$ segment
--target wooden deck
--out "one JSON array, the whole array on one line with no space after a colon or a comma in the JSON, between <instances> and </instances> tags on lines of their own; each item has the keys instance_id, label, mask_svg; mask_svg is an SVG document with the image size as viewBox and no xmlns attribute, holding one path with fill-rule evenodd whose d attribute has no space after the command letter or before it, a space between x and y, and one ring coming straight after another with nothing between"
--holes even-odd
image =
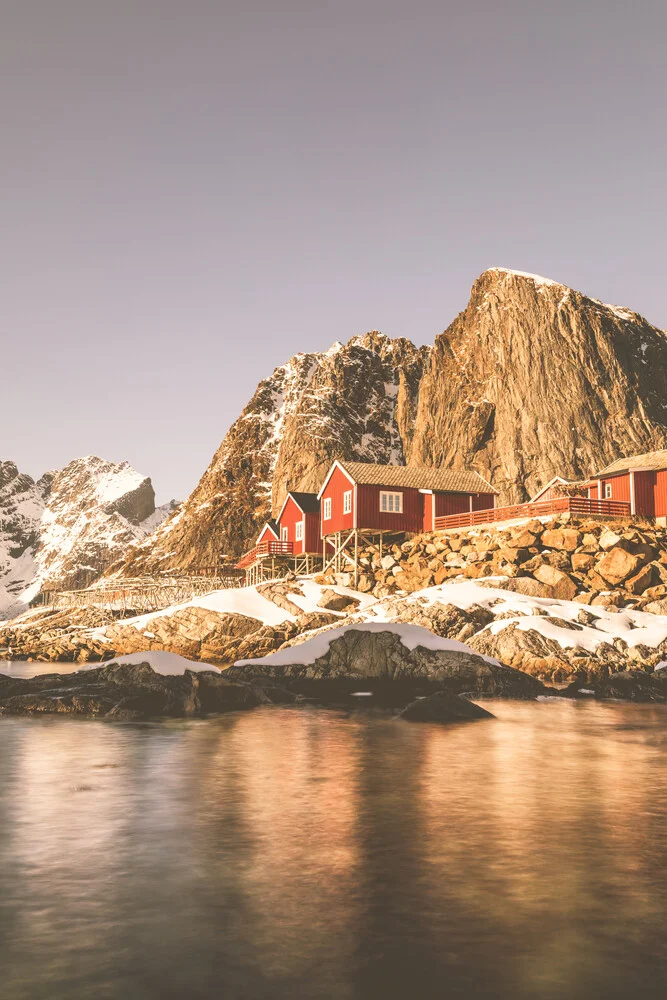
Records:
<instances>
[{"instance_id":1,"label":"wooden deck","mask_svg":"<svg viewBox=\"0 0 667 1000\"><path fill-rule=\"evenodd\" d=\"M630 503L619 501L591 499L583 497L561 497L549 500L514 505L439 517L435 517L435 530L443 530L476 526L525 518L536 518L568 512L575 516L583 517L587 516L608 518L627 517L631 515Z\"/></svg>"},{"instance_id":2,"label":"wooden deck","mask_svg":"<svg viewBox=\"0 0 667 1000\"><path fill-rule=\"evenodd\" d=\"M294 543L290 542L267 540L259 543L250 550L244 554L236 564L236 569L244 569L251 565L258 560L271 556L293 556Z\"/></svg>"}]
</instances>

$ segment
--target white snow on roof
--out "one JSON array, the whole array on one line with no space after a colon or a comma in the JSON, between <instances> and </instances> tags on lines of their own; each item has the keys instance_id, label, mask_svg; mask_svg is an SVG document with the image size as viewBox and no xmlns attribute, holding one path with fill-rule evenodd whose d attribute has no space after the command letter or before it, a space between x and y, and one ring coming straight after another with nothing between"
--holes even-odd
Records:
<instances>
[{"instance_id":1,"label":"white snow on roof","mask_svg":"<svg viewBox=\"0 0 667 1000\"><path fill-rule=\"evenodd\" d=\"M476 656L480 655L463 643L438 636L423 627L410 624L379 622L359 622L320 632L304 642L285 648L262 658L239 660L234 665L260 664L279 666L295 664L310 664L327 652L332 642L349 631L355 631L385 633L390 632L399 636L402 646L411 651L419 647L437 651L442 650L458 652ZM495 665L499 665L498 661L490 657L483 657L486 661Z\"/></svg>"}]
</instances>

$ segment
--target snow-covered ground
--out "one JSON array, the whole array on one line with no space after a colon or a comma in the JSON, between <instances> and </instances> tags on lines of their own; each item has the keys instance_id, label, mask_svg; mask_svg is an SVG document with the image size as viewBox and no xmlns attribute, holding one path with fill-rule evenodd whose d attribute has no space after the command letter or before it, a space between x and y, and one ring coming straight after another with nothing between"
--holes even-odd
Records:
<instances>
[{"instance_id":1,"label":"snow-covered ground","mask_svg":"<svg viewBox=\"0 0 667 1000\"><path fill-rule=\"evenodd\" d=\"M410 594L381 599L340 586L324 587L307 577L301 577L295 583L294 590L286 597L305 613L322 612L320 601L325 588L359 601L353 616L357 622L386 623L396 618L396 601L427 608L437 604L451 604L465 611L477 605L488 610L498 619L485 627L495 633L512 625L524 631L533 630L567 648L579 647L593 654L601 643L612 643L615 638L623 639L629 647L641 645L656 649L667 637L667 617L634 610L611 611L601 606L583 605L577 602L527 596L502 589L502 580L497 588L469 580L452 581ZM190 607L198 607L224 614L240 614L253 618L270 627L296 620L296 616L275 604L254 587L218 591L166 609L123 621L122 625L132 625L140 631L150 633L150 621ZM592 620L588 625L577 621L583 610ZM98 629L93 633L96 639L105 640L105 629ZM556 619L572 622L575 628L562 627ZM342 618L349 613L328 611Z\"/></svg>"}]
</instances>

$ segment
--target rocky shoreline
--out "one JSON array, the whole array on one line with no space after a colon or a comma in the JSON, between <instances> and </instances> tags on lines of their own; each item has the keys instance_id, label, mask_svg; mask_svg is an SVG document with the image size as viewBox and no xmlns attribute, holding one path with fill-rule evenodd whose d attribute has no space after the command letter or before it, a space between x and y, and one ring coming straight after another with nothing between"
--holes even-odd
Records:
<instances>
[{"instance_id":1,"label":"rocky shoreline","mask_svg":"<svg viewBox=\"0 0 667 1000\"><path fill-rule=\"evenodd\" d=\"M225 667L241 659L257 659L324 630L375 619L423 626L435 635L465 642L472 650L548 683L596 682L619 672L639 670L649 674L667 657L667 530L637 522L601 522L564 516L544 522L535 520L504 528L479 528L456 532L420 535L379 551L370 545L361 552L362 571L358 590L349 589L349 577L285 579L238 591L219 591L207 598L140 617L112 620L109 612L83 608L66 611L38 608L0 627L0 656L8 659L87 663L106 662L125 654L166 650L194 660Z\"/></svg>"}]
</instances>

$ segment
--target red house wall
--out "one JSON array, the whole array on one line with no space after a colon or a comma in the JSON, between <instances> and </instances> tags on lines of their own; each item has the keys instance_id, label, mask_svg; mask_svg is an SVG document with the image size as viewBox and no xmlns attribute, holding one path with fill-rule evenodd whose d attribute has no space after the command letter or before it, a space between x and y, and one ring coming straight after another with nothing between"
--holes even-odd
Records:
<instances>
[{"instance_id":1,"label":"red house wall","mask_svg":"<svg viewBox=\"0 0 667 1000\"><path fill-rule=\"evenodd\" d=\"M468 494L446 493L435 493L436 513L437 517L468 512L470 511L470 497Z\"/></svg>"},{"instance_id":2,"label":"red house wall","mask_svg":"<svg viewBox=\"0 0 667 1000\"><path fill-rule=\"evenodd\" d=\"M473 503L472 507L473 511L493 509L495 506L496 495L492 493L488 494L483 494L473 495L472 499Z\"/></svg>"},{"instance_id":3,"label":"red house wall","mask_svg":"<svg viewBox=\"0 0 667 1000\"><path fill-rule=\"evenodd\" d=\"M621 501L630 502L630 482L629 473L624 473L617 476L602 478L602 491L600 499L610 499L616 501ZM612 483L612 497L605 497L605 483Z\"/></svg>"},{"instance_id":4,"label":"red house wall","mask_svg":"<svg viewBox=\"0 0 667 1000\"><path fill-rule=\"evenodd\" d=\"M305 516L305 551L309 553L317 553L321 550L320 541L320 518L319 513L308 512Z\"/></svg>"},{"instance_id":5,"label":"red house wall","mask_svg":"<svg viewBox=\"0 0 667 1000\"><path fill-rule=\"evenodd\" d=\"M333 471L320 498L321 534L325 535L341 531L350 530L354 527L354 486L342 471L337 466ZM352 490L352 511L348 514L343 514L343 493L348 490ZM332 517L325 521L323 517L325 498L332 498Z\"/></svg>"},{"instance_id":6,"label":"red house wall","mask_svg":"<svg viewBox=\"0 0 667 1000\"><path fill-rule=\"evenodd\" d=\"M598 488L597 483L595 485L591 485L588 489L588 497L591 499L598 499Z\"/></svg>"},{"instance_id":7,"label":"red house wall","mask_svg":"<svg viewBox=\"0 0 667 1000\"><path fill-rule=\"evenodd\" d=\"M423 517L423 531L428 532L433 530L434 504L434 494L423 494L423 502L424 506Z\"/></svg>"},{"instance_id":8,"label":"red house wall","mask_svg":"<svg viewBox=\"0 0 667 1000\"><path fill-rule=\"evenodd\" d=\"M279 526L279 532L280 540L283 541L283 528L287 527L288 531L287 541L292 542L294 554L301 554L308 550L305 547L307 539L307 521L306 523L303 540L297 541L295 536L296 532L296 523L304 518L304 514L292 498L288 497L283 511L280 517ZM318 551L316 547L308 551Z\"/></svg>"},{"instance_id":9,"label":"red house wall","mask_svg":"<svg viewBox=\"0 0 667 1000\"><path fill-rule=\"evenodd\" d=\"M371 529L387 531L410 532L418 533L422 530L424 514L423 495L416 488L371 486L358 484L357 489L357 527L361 529ZM403 513L380 512L380 493L385 491L403 494Z\"/></svg>"},{"instance_id":10,"label":"red house wall","mask_svg":"<svg viewBox=\"0 0 667 1000\"><path fill-rule=\"evenodd\" d=\"M266 524L257 540L257 544L263 541L275 541L276 537L271 529Z\"/></svg>"},{"instance_id":11,"label":"red house wall","mask_svg":"<svg viewBox=\"0 0 667 1000\"><path fill-rule=\"evenodd\" d=\"M659 517L663 517L667 516L667 470L660 470L655 473L654 498L654 516Z\"/></svg>"},{"instance_id":12,"label":"red house wall","mask_svg":"<svg viewBox=\"0 0 667 1000\"><path fill-rule=\"evenodd\" d=\"M656 473L652 471L634 472L635 513L642 515L654 516L655 512L655 485Z\"/></svg>"}]
</instances>

